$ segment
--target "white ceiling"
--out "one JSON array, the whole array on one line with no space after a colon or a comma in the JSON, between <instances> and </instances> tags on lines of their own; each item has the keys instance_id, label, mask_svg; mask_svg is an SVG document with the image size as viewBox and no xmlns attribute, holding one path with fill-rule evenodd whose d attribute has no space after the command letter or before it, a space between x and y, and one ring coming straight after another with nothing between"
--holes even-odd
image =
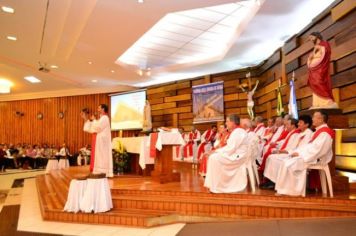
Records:
<instances>
[{"instance_id":1,"label":"white ceiling","mask_svg":"<svg viewBox=\"0 0 356 236\"><path fill-rule=\"evenodd\" d=\"M115 64L116 59L135 43L138 39L168 13L229 3L237 1L219 0L146 0L142 5L135 0L0 0L0 5L13 7L15 11L14 15L0 12L0 77L9 80L13 83L11 94L0 95L0 100L12 100L21 98L69 95L103 92L114 92L132 89L132 86L143 86L199 76L214 73L233 70L258 64L269 56L289 37L298 32L333 1L329 0L286 0L280 1L266 0L255 16L248 24L244 31L237 37L224 57L220 60L203 64L176 68L169 68L155 72L149 77L139 75L134 69ZM48 66L53 65L59 65L59 69L53 69L48 73L38 72L39 62ZM32 84L24 80L23 76L33 75L41 79L42 83ZM9 34L17 37L18 41L12 41L5 39Z\"/></svg>"}]
</instances>

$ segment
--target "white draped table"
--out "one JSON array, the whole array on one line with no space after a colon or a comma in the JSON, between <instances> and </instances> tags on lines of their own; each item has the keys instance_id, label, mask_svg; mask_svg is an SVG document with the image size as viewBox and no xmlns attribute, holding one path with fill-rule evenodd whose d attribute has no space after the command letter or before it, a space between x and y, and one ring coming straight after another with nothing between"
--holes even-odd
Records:
<instances>
[{"instance_id":1,"label":"white draped table","mask_svg":"<svg viewBox=\"0 0 356 236\"><path fill-rule=\"evenodd\" d=\"M150 138L147 136L144 136L140 137L128 137L122 138L118 137L113 139L112 142L112 146L115 147L115 143L117 142L121 142L125 149L128 153L134 153L139 154L139 164L142 169L146 169L146 164L154 164L154 158L150 158Z\"/></svg>"}]
</instances>

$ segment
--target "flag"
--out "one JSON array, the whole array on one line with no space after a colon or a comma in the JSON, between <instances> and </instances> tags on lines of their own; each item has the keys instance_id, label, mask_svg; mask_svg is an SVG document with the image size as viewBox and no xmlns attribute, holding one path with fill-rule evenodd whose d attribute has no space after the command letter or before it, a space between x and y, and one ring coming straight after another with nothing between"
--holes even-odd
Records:
<instances>
[{"instance_id":1,"label":"flag","mask_svg":"<svg viewBox=\"0 0 356 236\"><path fill-rule=\"evenodd\" d=\"M296 99L295 89L294 85L294 81L292 78L290 81L290 95L288 108L289 110L289 114L292 118L297 119L298 119L298 111Z\"/></svg>"},{"instance_id":2,"label":"flag","mask_svg":"<svg viewBox=\"0 0 356 236\"><path fill-rule=\"evenodd\" d=\"M282 98L280 87L280 85L277 90L277 107L276 112L277 110L277 115L280 116L284 113Z\"/></svg>"}]
</instances>

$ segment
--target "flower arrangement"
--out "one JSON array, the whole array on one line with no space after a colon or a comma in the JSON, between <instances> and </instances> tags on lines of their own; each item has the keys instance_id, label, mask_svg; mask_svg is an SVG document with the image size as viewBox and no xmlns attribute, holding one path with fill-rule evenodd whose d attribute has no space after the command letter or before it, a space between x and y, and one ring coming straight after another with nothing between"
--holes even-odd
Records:
<instances>
[{"instance_id":1,"label":"flower arrangement","mask_svg":"<svg viewBox=\"0 0 356 236\"><path fill-rule=\"evenodd\" d=\"M116 141L113 146L113 161L114 173L118 173L120 174L131 171L130 170L130 160L129 155L126 151L124 147L120 141Z\"/></svg>"}]
</instances>

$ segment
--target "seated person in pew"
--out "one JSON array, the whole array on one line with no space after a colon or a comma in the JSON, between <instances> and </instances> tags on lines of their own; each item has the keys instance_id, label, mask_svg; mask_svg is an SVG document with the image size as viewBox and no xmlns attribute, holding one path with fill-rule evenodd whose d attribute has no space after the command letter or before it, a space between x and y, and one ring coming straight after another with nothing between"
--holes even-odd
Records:
<instances>
[{"instance_id":1,"label":"seated person in pew","mask_svg":"<svg viewBox=\"0 0 356 236\"><path fill-rule=\"evenodd\" d=\"M279 150L275 150L269 157L266 162L266 166L264 172L264 177L269 179L261 185L261 188L268 189L274 189L274 184L276 180L279 169L282 162L285 159L298 148L303 146L309 143L313 133L310 128L312 124L312 120L310 116L306 115L299 116L298 127L300 131L298 135L297 143L294 145L286 145L286 147Z\"/></svg>"},{"instance_id":2,"label":"seated person in pew","mask_svg":"<svg viewBox=\"0 0 356 236\"><path fill-rule=\"evenodd\" d=\"M79 150L79 154L77 158L77 165L80 166L82 165L82 161L84 165L87 165L90 158L91 153L90 149L90 145L86 144L88 145L86 145L82 148Z\"/></svg>"},{"instance_id":3,"label":"seated person in pew","mask_svg":"<svg viewBox=\"0 0 356 236\"><path fill-rule=\"evenodd\" d=\"M217 149L222 147L226 145L226 143L228 136L229 132L228 131L225 127L225 125L220 125L216 136L215 139L215 141L211 150L204 153L201 157L199 161L199 173L200 175L205 177L207 169L207 164L209 156L212 153Z\"/></svg>"},{"instance_id":4,"label":"seated person in pew","mask_svg":"<svg viewBox=\"0 0 356 236\"><path fill-rule=\"evenodd\" d=\"M315 164L327 165L332 159L333 155L332 146L335 135L334 131L328 127L327 123L328 119L328 115L323 111L318 111L313 114L313 125L317 128L308 144L299 147L291 153L288 158L284 159L280 166L277 176L275 188L278 194L297 196L303 195L303 191L305 190L307 170L308 166Z\"/></svg>"},{"instance_id":5,"label":"seated person in pew","mask_svg":"<svg viewBox=\"0 0 356 236\"><path fill-rule=\"evenodd\" d=\"M204 185L206 187L213 193L229 193L242 191L246 188L247 182L247 176L245 163L246 159L248 141L247 137L248 137L247 133L244 129L240 127L240 119L238 115L229 115L226 119L226 125L230 132L231 132L227 140L227 144L223 147L216 150L210 155L208 161L206 177Z\"/></svg>"}]
</instances>

